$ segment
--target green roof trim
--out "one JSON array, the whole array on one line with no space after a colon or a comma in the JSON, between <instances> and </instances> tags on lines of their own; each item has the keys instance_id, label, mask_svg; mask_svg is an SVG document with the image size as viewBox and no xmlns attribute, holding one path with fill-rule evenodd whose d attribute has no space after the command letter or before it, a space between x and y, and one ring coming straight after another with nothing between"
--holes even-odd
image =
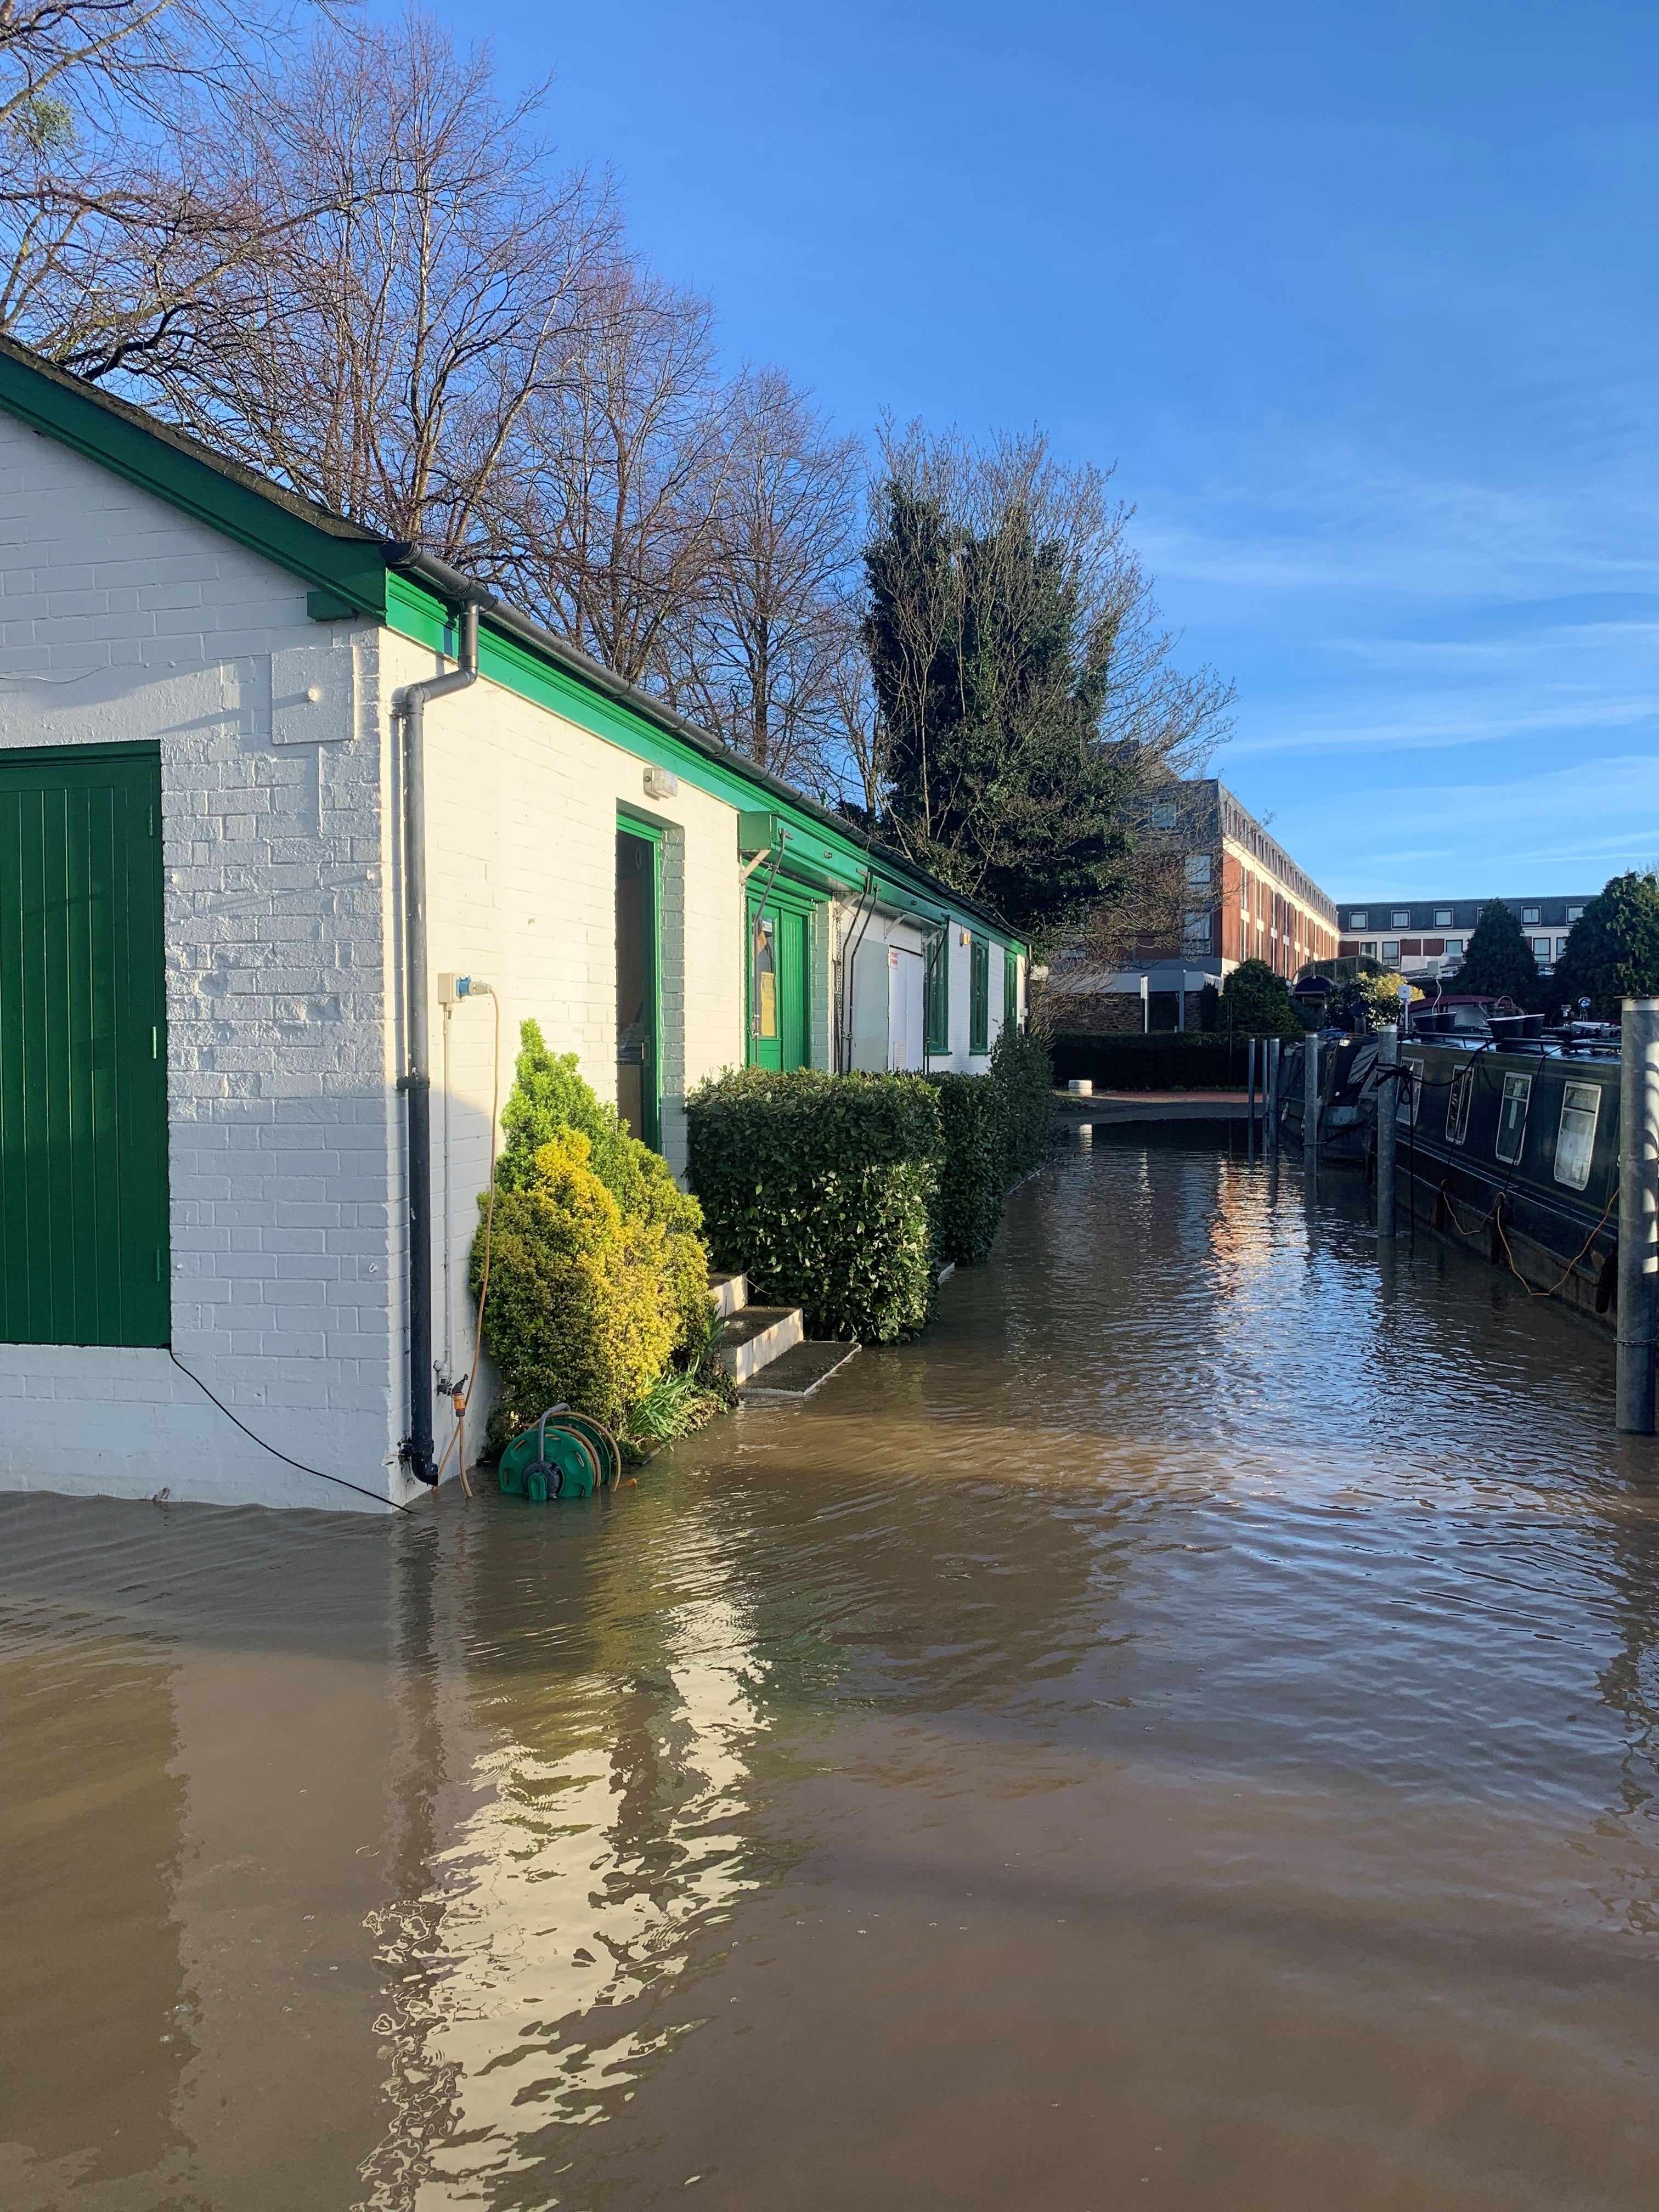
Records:
<instances>
[{"instance_id":1,"label":"green roof trim","mask_svg":"<svg viewBox=\"0 0 1659 2212\"><path fill-rule=\"evenodd\" d=\"M407 548L390 542L267 480L119 398L62 370L12 341L0 337L0 409L306 582L310 617L320 622L368 618L451 659L457 649L451 606L432 583L403 570L418 564ZM856 830L520 615L498 607L480 619L480 673L647 763L667 767L754 823L764 817L781 845L780 872L818 890L874 890L883 905L936 927L956 915L976 919L996 941L1018 953L1028 948L996 915Z\"/></svg>"}]
</instances>

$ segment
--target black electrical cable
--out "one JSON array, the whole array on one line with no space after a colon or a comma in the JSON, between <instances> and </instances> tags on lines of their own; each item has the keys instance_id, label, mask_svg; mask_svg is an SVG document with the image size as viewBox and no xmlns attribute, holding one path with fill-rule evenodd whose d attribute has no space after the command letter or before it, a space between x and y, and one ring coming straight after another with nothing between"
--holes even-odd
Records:
<instances>
[{"instance_id":1,"label":"black electrical cable","mask_svg":"<svg viewBox=\"0 0 1659 2212\"><path fill-rule=\"evenodd\" d=\"M294 1459L262 1439L222 1402L204 1382L177 1358L170 1346L167 1347L170 1359L234 1425L259 1447L295 1469L322 1480L352 1491L397 1511L409 1513L409 1507L343 1478L331 1475Z\"/></svg>"}]
</instances>

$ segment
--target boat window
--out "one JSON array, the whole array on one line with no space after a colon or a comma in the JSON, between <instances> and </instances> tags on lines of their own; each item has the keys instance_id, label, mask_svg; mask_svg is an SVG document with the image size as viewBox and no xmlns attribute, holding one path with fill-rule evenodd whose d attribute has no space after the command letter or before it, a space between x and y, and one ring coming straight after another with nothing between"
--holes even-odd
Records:
<instances>
[{"instance_id":1,"label":"boat window","mask_svg":"<svg viewBox=\"0 0 1659 2212\"><path fill-rule=\"evenodd\" d=\"M1532 1082L1531 1076L1510 1074L1504 1077L1502 1098L1495 1145L1496 1157L1501 1163L1512 1164L1518 1158L1523 1140Z\"/></svg>"},{"instance_id":2,"label":"boat window","mask_svg":"<svg viewBox=\"0 0 1659 2212\"><path fill-rule=\"evenodd\" d=\"M1449 1143L1462 1146L1466 1139L1473 1085L1474 1070L1473 1066L1464 1066L1455 1072L1448 1101L1446 1134Z\"/></svg>"},{"instance_id":3,"label":"boat window","mask_svg":"<svg viewBox=\"0 0 1659 2212\"><path fill-rule=\"evenodd\" d=\"M1571 1188L1583 1191L1589 1177L1601 1092L1599 1084L1569 1082L1565 1087L1554 1160L1555 1182Z\"/></svg>"},{"instance_id":4,"label":"boat window","mask_svg":"<svg viewBox=\"0 0 1659 2212\"><path fill-rule=\"evenodd\" d=\"M1410 1072L1409 1076L1399 1079L1396 1121L1414 1127L1419 1109L1425 1062L1420 1057L1404 1055L1401 1064Z\"/></svg>"}]
</instances>

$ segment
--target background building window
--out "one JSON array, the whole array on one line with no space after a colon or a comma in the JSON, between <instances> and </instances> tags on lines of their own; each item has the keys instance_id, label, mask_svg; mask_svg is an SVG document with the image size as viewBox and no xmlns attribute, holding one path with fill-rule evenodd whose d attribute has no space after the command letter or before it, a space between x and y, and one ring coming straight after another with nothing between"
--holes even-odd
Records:
<instances>
[{"instance_id":1,"label":"background building window","mask_svg":"<svg viewBox=\"0 0 1659 2212\"><path fill-rule=\"evenodd\" d=\"M1565 920L1569 925L1575 923L1583 918L1583 906L1568 906L1565 910Z\"/></svg>"},{"instance_id":2,"label":"background building window","mask_svg":"<svg viewBox=\"0 0 1659 2212\"><path fill-rule=\"evenodd\" d=\"M1538 936L1532 940L1532 948L1535 959L1547 962L1551 958L1552 941L1548 936Z\"/></svg>"},{"instance_id":3,"label":"background building window","mask_svg":"<svg viewBox=\"0 0 1659 2212\"><path fill-rule=\"evenodd\" d=\"M1396 940L1383 941L1381 949L1381 957L1385 961L1397 963L1400 957L1400 943Z\"/></svg>"},{"instance_id":4,"label":"background building window","mask_svg":"<svg viewBox=\"0 0 1659 2212\"><path fill-rule=\"evenodd\" d=\"M1211 948L1211 914L1206 911L1200 913L1188 912L1183 915L1182 933L1182 951L1188 954L1207 953Z\"/></svg>"},{"instance_id":5,"label":"background building window","mask_svg":"<svg viewBox=\"0 0 1659 2212\"><path fill-rule=\"evenodd\" d=\"M1449 938L1445 941L1444 952L1448 957L1462 958L1465 949L1464 939L1455 938Z\"/></svg>"},{"instance_id":6,"label":"background building window","mask_svg":"<svg viewBox=\"0 0 1659 2212\"><path fill-rule=\"evenodd\" d=\"M1149 815L1151 824L1154 829L1169 830L1176 826L1177 819L1177 809L1173 804L1159 803L1151 806Z\"/></svg>"},{"instance_id":7,"label":"background building window","mask_svg":"<svg viewBox=\"0 0 1659 2212\"><path fill-rule=\"evenodd\" d=\"M1352 910L1350 915L1349 926L1355 930L1363 930L1367 927L1368 918L1366 910Z\"/></svg>"},{"instance_id":8,"label":"background building window","mask_svg":"<svg viewBox=\"0 0 1659 2212\"><path fill-rule=\"evenodd\" d=\"M1452 922L1454 918L1452 909L1435 909L1434 921L1436 927L1448 927Z\"/></svg>"},{"instance_id":9,"label":"background building window","mask_svg":"<svg viewBox=\"0 0 1659 2212\"><path fill-rule=\"evenodd\" d=\"M1540 910L1537 906L1522 907L1522 925L1535 925L1540 921Z\"/></svg>"},{"instance_id":10,"label":"background building window","mask_svg":"<svg viewBox=\"0 0 1659 2212\"><path fill-rule=\"evenodd\" d=\"M1376 958L1376 943L1373 940L1361 943L1360 951L1362 956Z\"/></svg>"},{"instance_id":11,"label":"background building window","mask_svg":"<svg viewBox=\"0 0 1659 2212\"><path fill-rule=\"evenodd\" d=\"M1404 929L1410 926L1409 909L1393 909L1391 913L1391 924L1397 929Z\"/></svg>"},{"instance_id":12,"label":"background building window","mask_svg":"<svg viewBox=\"0 0 1659 2212\"><path fill-rule=\"evenodd\" d=\"M1555 940L1555 956L1558 959L1565 956L1567 950L1568 939L1565 936L1559 936Z\"/></svg>"},{"instance_id":13,"label":"background building window","mask_svg":"<svg viewBox=\"0 0 1659 2212\"><path fill-rule=\"evenodd\" d=\"M1211 881L1212 861L1210 854L1199 854L1188 857L1185 864L1187 882L1192 886L1207 886Z\"/></svg>"}]
</instances>

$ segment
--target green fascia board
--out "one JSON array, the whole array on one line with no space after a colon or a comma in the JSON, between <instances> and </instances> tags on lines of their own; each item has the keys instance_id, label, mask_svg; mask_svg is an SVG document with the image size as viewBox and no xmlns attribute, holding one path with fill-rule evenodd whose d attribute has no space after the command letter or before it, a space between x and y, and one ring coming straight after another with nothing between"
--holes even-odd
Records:
<instances>
[{"instance_id":1,"label":"green fascia board","mask_svg":"<svg viewBox=\"0 0 1659 2212\"><path fill-rule=\"evenodd\" d=\"M337 523L331 529L302 502L222 459L124 404L0 339L0 405L6 412L335 598L350 613L385 618L388 548L385 542Z\"/></svg>"},{"instance_id":2,"label":"green fascia board","mask_svg":"<svg viewBox=\"0 0 1659 2212\"><path fill-rule=\"evenodd\" d=\"M834 889L857 891L872 884L882 903L939 927L959 913L970 912L995 941L1018 952L1024 950L1022 941L991 925L967 904L947 903L933 887L902 876L853 839L840 837L804 810L780 799L708 740L708 751L674 729L647 717L648 700L639 705L610 696L531 643L495 623L486 611L479 623L479 669L481 675L653 765L667 767L696 787L730 805L739 817L738 842L746 852L773 851L780 834L785 842L781 875L799 872ZM452 659L458 647L452 611L425 583L393 569L386 577L386 623L392 632ZM764 845L748 843L764 830Z\"/></svg>"}]
</instances>

